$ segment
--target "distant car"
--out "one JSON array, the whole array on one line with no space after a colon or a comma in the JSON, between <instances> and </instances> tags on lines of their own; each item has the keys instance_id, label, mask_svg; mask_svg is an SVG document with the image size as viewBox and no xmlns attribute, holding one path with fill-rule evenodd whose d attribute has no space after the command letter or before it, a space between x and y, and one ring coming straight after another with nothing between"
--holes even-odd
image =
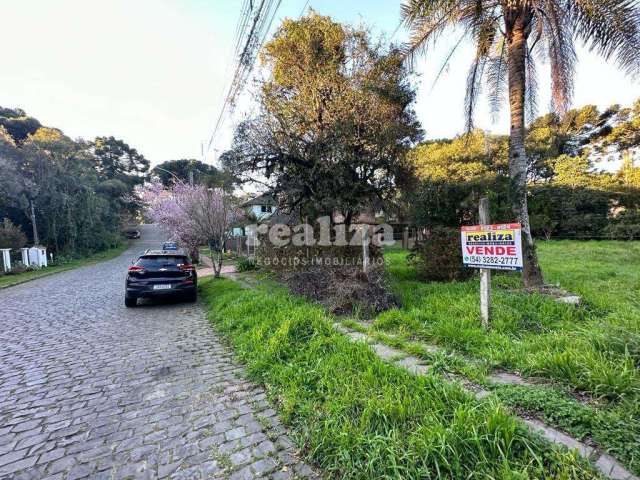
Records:
<instances>
[{"instance_id":1,"label":"distant car","mask_svg":"<svg viewBox=\"0 0 640 480\"><path fill-rule=\"evenodd\" d=\"M188 256L180 252L169 252L164 251L148 251L139 257L128 270L125 285L125 306L129 308L137 306L137 298L152 298L172 296L181 297L190 302L195 302L197 298L197 275L196 270Z\"/></svg>"},{"instance_id":2,"label":"distant car","mask_svg":"<svg viewBox=\"0 0 640 480\"><path fill-rule=\"evenodd\" d=\"M124 232L126 238L131 239L139 239L141 235L139 230L135 230L131 229L133 230L128 230Z\"/></svg>"},{"instance_id":3,"label":"distant car","mask_svg":"<svg viewBox=\"0 0 640 480\"><path fill-rule=\"evenodd\" d=\"M162 250L165 251L177 251L178 249L177 243L173 242L164 242L162 245Z\"/></svg>"}]
</instances>

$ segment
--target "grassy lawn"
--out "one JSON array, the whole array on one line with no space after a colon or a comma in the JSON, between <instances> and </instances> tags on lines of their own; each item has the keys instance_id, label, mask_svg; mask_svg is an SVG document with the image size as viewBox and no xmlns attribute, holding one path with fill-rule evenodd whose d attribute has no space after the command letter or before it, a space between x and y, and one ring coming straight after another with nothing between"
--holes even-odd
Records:
<instances>
[{"instance_id":1,"label":"grassy lawn","mask_svg":"<svg viewBox=\"0 0 640 480\"><path fill-rule=\"evenodd\" d=\"M61 272L111 259L117 257L128 248L128 244L124 241L120 246L94 254L90 256L78 259L74 259L67 262L38 270L26 271L18 274L0 275L0 289L12 286L42 277Z\"/></svg>"},{"instance_id":2,"label":"grassy lawn","mask_svg":"<svg viewBox=\"0 0 640 480\"><path fill-rule=\"evenodd\" d=\"M640 473L640 296L640 242L598 242L553 241L539 243L541 263L548 283L559 283L563 288L581 295L586 303L580 308L559 304L546 296L518 293L519 276L510 274L493 275L493 319L490 331L486 332L479 327L479 280L445 284L420 282L406 260L406 252L393 250L386 253L392 287L402 299L402 308L382 313L373 320L373 331L397 335L404 340L423 340L437 344L458 355L450 368L480 379L490 369L498 367L549 380L552 384L544 387L498 387L495 392L509 405L532 411L580 438L589 438L612 453L636 472ZM592 398L591 404L586 406L576 401L569 393L581 392ZM471 360L461 362L460 357Z\"/></svg>"},{"instance_id":3,"label":"grassy lawn","mask_svg":"<svg viewBox=\"0 0 640 480\"><path fill-rule=\"evenodd\" d=\"M519 276L507 274L494 275L493 310L492 329L487 333L480 328L479 319L478 279L456 283L422 283L416 278L414 269L406 264L406 252L396 251L387 254L392 287L401 296L403 308L383 313L374 319L374 325L381 330L403 333L433 341L485 360L491 366L503 366L526 374L552 378L594 395L614 399L637 396L640 392L640 373L637 367L640 357L640 243L594 242L563 242L540 243L540 255L547 282L556 283L583 296L586 303L582 308L559 304L543 295L530 295L518 292Z\"/></svg>"},{"instance_id":4,"label":"grassy lawn","mask_svg":"<svg viewBox=\"0 0 640 480\"><path fill-rule=\"evenodd\" d=\"M360 479L383 478L387 479L432 478L569 479L596 478L592 471L572 455L556 449L534 436L508 412L494 396L480 402L456 384L448 381L435 369L428 377L415 377L398 368L384 363L364 344L354 344L330 327L333 320L321 307L291 295L271 284L247 290L231 280L206 279L201 282L202 295L208 303L209 317L219 331L227 338L246 365L251 378L265 385L270 396L293 431L305 455L334 477ZM397 286L412 303L407 309L386 315L386 325L400 328L402 317L422 305L420 295L411 295L411 288L402 282L414 282L398 258L394 268L399 276ZM428 316L420 317L413 311L410 324L416 331L427 330Z\"/></svg>"}]
</instances>

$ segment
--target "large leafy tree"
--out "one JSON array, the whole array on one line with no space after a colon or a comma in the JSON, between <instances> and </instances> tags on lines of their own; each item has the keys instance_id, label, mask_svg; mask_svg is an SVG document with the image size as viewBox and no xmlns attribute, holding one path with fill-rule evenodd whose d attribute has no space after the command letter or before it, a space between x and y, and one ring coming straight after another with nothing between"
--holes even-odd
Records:
<instances>
[{"instance_id":1,"label":"large leafy tree","mask_svg":"<svg viewBox=\"0 0 640 480\"><path fill-rule=\"evenodd\" d=\"M437 181L458 182L472 181L492 177L499 173L504 163L503 156L506 160L506 138L487 134L479 129L467 134L458 136L452 139L429 141L417 146L409 152L408 159L414 167L414 172L417 178Z\"/></svg>"},{"instance_id":2,"label":"large leafy tree","mask_svg":"<svg viewBox=\"0 0 640 480\"><path fill-rule=\"evenodd\" d=\"M93 150L98 162L96 166L97 171L103 179L115 179L129 183L139 183L143 180L149 168L149 161L135 149L123 141L110 136L111 137L97 137L93 143Z\"/></svg>"},{"instance_id":3,"label":"large leafy tree","mask_svg":"<svg viewBox=\"0 0 640 480\"><path fill-rule=\"evenodd\" d=\"M133 186L140 178L136 173L114 170L111 176L104 174L104 162L94 154L94 144L80 140L73 140L58 129L39 126L39 122L18 109L0 108L0 219L7 217L20 226L21 230L30 234L30 240L45 245L59 255L75 255L101 250L118 243L120 225L130 216L131 210L124 198L131 193Z\"/></svg>"},{"instance_id":4,"label":"large leafy tree","mask_svg":"<svg viewBox=\"0 0 640 480\"><path fill-rule=\"evenodd\" d=\"M313 13L297 21L287 19L263 50L262 62L271 74L261 87L260 95L261 115L238 126L232 150L224 154L223 160L236 175L265 183L288 209L296 209L307 215L328 214L336 210L344 212L347 224L357 211L383 205L393 197L396 186L404 174L405 154L409 146L420 137L421 132L411 107L414 97L402 59L397 51L389 51L371 41L365 31L351 29L326 17Z\"/></svg>"},{"instance_id":5,"label":"large leafy tree","mask_svg":"<svg viewBox=\"0 0 640 480\"><path fill-rule=\"evenodd\" d=\"M41 126L40 122L36 119L27 115L23 110L19 109L4 108L0 106L0 127L4 129L12 137L14 141L19 143L27 139L28 136L36 132Z\"/></svg>"},{"instance_id":6,"label":"large leafy tree","mask_svg":"<svg viewBox=\"0 0 640 480\"><path fill-rule=\"evenodd\" d=\"M177 182L189 182L193 179L194 184L203 185L214 188L223 188L226 190L231 189L233 184L233 177L227 172L219 169L214 166L195 159L180 159L166 161L154 167L151 171L152 176L156 178L165 186L170 186Z\"/></svg>"},{"instance_id":7,"label":"large leafy tree","mask_svg":"<svg viewBox=\"0 0 640 480\"><path fill-rule=\"evenodd\" d=\"M631 108L621 109L617 114L619 121L604 138L600 147L606 149L613 149L619 153L626 153L630 156L635 155L640 157L640 99L638 99Z\"/></svg>"},{"instance_id":8,"label":"large leafy tree","mask_svg":"<svg viewBox=\"0 0 640 480\"><path fill-rule=\"evenodd\" d=\"M408 53L411 57L427 48L445 29L458 26L474 41L476 52L469 74L466 101L466 112L468 127L472 126L474 108L484 80L488 86L491 106L496 111L507 89L510 108L510 125L509 168L511 183L512 208L523 226L525 265L523 279L526 287L539 287L544 283L530 229L527 202L527 157L525 149L525 113L528 106L535 106L535 57L546 57L551 67L552 105L557 112L564 113L571 101L576 58L574 40L582 41L606 59L615 58L623 71L634 74L640 71L640 4L637 0L407 0L402 6L402 16L412 32Z\"/></svg>"}]
</instances>

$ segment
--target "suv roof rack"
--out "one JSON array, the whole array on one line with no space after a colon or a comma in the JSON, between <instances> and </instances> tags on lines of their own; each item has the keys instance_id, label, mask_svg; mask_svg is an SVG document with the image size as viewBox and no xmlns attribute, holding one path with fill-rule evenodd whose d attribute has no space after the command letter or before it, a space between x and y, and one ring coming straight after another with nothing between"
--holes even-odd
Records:
<instances>
[{"instance_id":1,"label":"suv roof rack","mask_svg":"<svg viewBox=\"0 0 640 480\"><path fill-rule=\"evenodd\" d=\"M161 250L147 249L144 253L143 255L157 255L178 256L189 256L182 250Z\"/></svg>"}]
</instances>

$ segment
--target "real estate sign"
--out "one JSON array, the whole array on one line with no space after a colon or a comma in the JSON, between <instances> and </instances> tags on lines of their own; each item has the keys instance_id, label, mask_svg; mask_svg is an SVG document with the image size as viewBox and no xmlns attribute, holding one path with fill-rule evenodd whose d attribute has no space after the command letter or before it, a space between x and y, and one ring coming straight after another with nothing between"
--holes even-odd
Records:
<instances>
[{"instance_id":1,"label":"real estate sign","mask_svg":"<svg viewBox=\"0 0 640 480\"><path fill-rule=\"evenodd\" d=\"M461 237L463 262L466 267L474 268L521 271L523 267L521 235L521 224L499 224L497 225L485 225L467 226L461 228Z\"/></svg>"}]
</instances>

